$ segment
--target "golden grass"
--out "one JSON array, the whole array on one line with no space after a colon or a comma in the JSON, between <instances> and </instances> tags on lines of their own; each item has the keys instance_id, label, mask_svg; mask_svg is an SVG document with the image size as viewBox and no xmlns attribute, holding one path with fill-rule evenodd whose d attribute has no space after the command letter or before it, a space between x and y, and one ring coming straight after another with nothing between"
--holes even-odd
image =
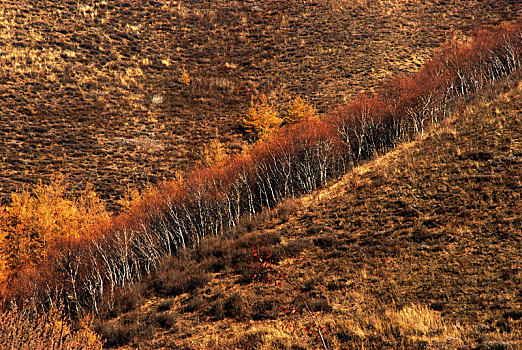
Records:
<instances>
[{"instance_id":1,"label":"golden grass","mask_svg":"<svg viewBox=\"0 0 522 350\"><path fill-rule=\"evenodd\" d=\"M64 350L78 350L82 349L97 350L101 350L103 345L99 336L91 330L91 320L88 316L80 322L75 330L66 322L61 314L57 310L53 309L47 313L41 313L36 314L28 311L12 310L6 312L0 313L0 349L5 350L59 349Z\"/></svg>"},{"instance_id":2,"label":"golden grass","mask_svg":"<svg viewBox=\"0 0 522 350\"><path fill-rule=\"evenodd\" d=\"M347 314L334 318L329 318L325 321L331 325L333 335L330 339L333 349L341 348L342 340L347 337L355 339L354 343L362 348L374 339L378 339L394 343L412 344L419 343L435 347L451 342L455 348L464 344L465 336L460 325L450 323L442 318L439 312L431 310L425 305L414 304L398 309L388 305L378 309L359 311L354 314Z\"/></svg>"}]
</instances>

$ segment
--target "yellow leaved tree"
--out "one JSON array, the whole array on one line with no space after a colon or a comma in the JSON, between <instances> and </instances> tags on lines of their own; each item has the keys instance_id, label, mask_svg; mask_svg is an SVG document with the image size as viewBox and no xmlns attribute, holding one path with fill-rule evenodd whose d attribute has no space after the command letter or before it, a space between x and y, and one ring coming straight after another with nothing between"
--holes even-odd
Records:
<instances>
[{"instance_id":1,"label":"yellow leaved tree","mask_svg":"<svg viewBox=\"0 0 522 350\"><path fill-rule=\"evenodd\" d=\"M314 106L306 101L306 100L300 97L296 97L296 98L292 100L284 116L283 120L283 124L295 124L301 121L317 117L317 112Z\"/></svg>"},{"instance_id":2,"label":"yellow leaved tree","mask_svg":"<svg viewBox=\"0 0 522 350\"><path fill-rule=\"evenodd\" d=\"M79 197L73 198L66 193L67 187L63 179L59 179L48 185L39 184L33 191L25 190L19 193L12 193L11 204L0 208L0 286L9 276L25 266L36 264L44 258L49 249L58 238L79 238L93 234L96 228L108 222L109 216L104 204L91 187L86 188Z\"/></svg>"},{"instance_id":3,"label":"yellow leaved tree","mask_svg":"<svg viewBox=\"0 0 522 350\"><path fill-rule=\"evenodd\" d=\"M203 163L208 166L213 165L220 165L224 163L227 158L227 154L224 147L223 143L219 140L217 135L209 144L205 146L203 153Z\"/></svg>"},{"instance_id":4,"label":"yellow leaved tree","mask_svg":"<svg viewBox=\"0 0 522 350\"><path fill-rule=\"evenodd\" d=\"M262 94L257 99L252 96L251 105L247 114L242 120L242 126L249 134L253 135L255 139L260 140L267 138L269 135L281 125L282 121L276 110L268 101L266 95Z\"/></svg>"}]
</instances>

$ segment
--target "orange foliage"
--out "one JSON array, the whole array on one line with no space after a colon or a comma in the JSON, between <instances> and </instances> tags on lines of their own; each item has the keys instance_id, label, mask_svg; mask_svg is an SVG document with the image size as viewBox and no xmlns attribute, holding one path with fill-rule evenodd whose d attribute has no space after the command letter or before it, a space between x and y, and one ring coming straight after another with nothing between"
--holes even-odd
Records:
<instances>
[{"instance_id":1,"label":"orange foliage","mask_svg":"<svg viewBox=\"0 0 522 350\"><path fill-rule=\"evenodd\" d=\"M104 204L90 187L84 190L82 195L77 198L70 198L66 193L66 184L60 179L48 185L39 184L32 192L26 190L12 195L12 203L8 206L1 208L0 223L0 273L0 283L24 266L37 264L46 256L52 246L60 239L75 239L92 235L96 229L109 222L109 214L105 209Z\"/></svg>"},{"instance_id":2,"label":"orange foliage","mask_svg":"<svg viewBox=\"0 0 522 350\"><path fill-rule=\"evenodd\" d=\"M317 117L317 112L314 106L309 103L301 97L296 97L290 104L283 119L283 124L295 124L304 120L310 119L316 117Z\"/></svg>"},{"instance_id":3,"label":"orange foliage","mask_svg":"<svg viewBox=\"0 0 522 350\"><path fill-rule=\"evenodd\" d=\"M267 97L263 94L261 94L257 103L252 96L251 104L248 113L242 121L243 128L249 133L253 135L258 139L265 139L270 136L271 133L281 125L282 121L279 117L277 112L274 108L268 101Z\"/></svg>"}]
</instances>

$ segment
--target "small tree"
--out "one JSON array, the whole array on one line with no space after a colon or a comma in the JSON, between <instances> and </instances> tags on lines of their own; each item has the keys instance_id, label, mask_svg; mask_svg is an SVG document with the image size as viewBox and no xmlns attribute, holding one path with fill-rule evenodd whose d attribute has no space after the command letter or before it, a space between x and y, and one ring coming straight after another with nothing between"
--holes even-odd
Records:
<instances>
[{"instance_id":1,"label":"small tree","mask_svg":"<svg viewBox=\"0 0 522 350\"><path fill-rule=\"evenodd\" d=\"M203 153L203 164L208 166L217 165L222 165L227 158L227 154L225 148L223 144L219 139L218 135L216 130L216 136L209 144L205 146Z\"/></svg>"},{"instance_id":2,"label":"small tree","mask_svg":"<svg viewBox=\"0 0 522 350\"><path fill-rule=\"evenodd\" d=\"M283 124L295 124L301 121L317 117L317 112L314 106L302 98L297 96L290 104L283 119Z\"/></svg>"},{"instance_id":3,"label":"small tree","mask_svg":"<svg viewBox=\"0 0 522 350\"><path fill-rule=\"evenodd\" d=\"M267 138L271 133L281 125L282 121L277 112L268 101L267 97L263 94L261 94L257 103L254 97L252 97L251 104L247 115L242 120L242 127L250 134L254 136L254 138L259 140Z\"/></svg>"},{"instance_id":4,"label":"small tree","mask_svg":"<svg viewBox=\"0 0 522 350\"><path fill-rule=\"evenodd\" d=\"M185 71L183 71L178 79L179 82L184 85L189 86L191 82L191 78L189 74Z\"/></svg>"}]
</instances>

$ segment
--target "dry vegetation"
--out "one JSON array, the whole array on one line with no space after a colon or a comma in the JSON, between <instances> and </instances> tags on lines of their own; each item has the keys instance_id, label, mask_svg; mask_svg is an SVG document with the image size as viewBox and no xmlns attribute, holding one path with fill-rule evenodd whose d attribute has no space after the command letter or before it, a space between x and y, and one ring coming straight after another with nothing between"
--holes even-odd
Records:
<instances>
[{"instance_id":1,"label":"dry vegetation","mask_svg":"<svg viewBox=\"0 0 522 350\"><path fill-rule=\"evenodd\" d=\"M40 306L64 302L68 311L81 315L85 308L97 311L100 302L107 298L112 304L115 287L123 286L153 271L163 257L173 255L186 248L199 245L206 236L215 236L237 224L244 215L252 216L265 208L271 208L282 200L313 191L374 155L384 153L401 142L423 134L428 127L446 118L468 97L516 70L520 65L521 38L520 31L522 23L518 22L504 24L494 30L479 31L470 43L450 42L412 77L400 76L384 84L377 93L362 95L350 103L342 105L326 117L316 119L314 108L297 98L288 110L286 125L275 131L275 120L282 122L264 95L251 108L244 122L262 140L250 149L224 163L219 141L208 150L206 162L213 166L195 169L186 180L182 178L152 190L130 207L129 211L107 223L107 213L97 197L91 191L74 202L65 197L65 187L61 184L51 187L40 186L33 197L27 192L13 197L14 202L2 210L2 269L7 265L9 288L4 288L4 295L10 302L31 299Z\"/></svg>"},{"instance_id":2,"label":"dry vegetation","mask_svg":"<svg viewBox=\"0 0 522 350\"><path fill-rule=\"evenodd\" d=\"M0 349L5 350L57 349L66 350L101 350L103 345L99 335L93 332L90 318L86 318L76 325L76 329L72 329L61 313L53 309L46 313L38 313L33 310L26 310L16 309L1 313L0 321Z\"/></svg>"},{"instance_id":3,"label":"dry vegetation","mask_svg":"<svg viewBox=\"0 0 522 350\"><path fill-rule=\"evenodd\" d=\"M240 1L130 1L3 0L0 9L0 105L3 114L0 120L0 192L4 204L21 185L48 181L49 175L59 173L68 175L74 193L78 194L91 182L112 211L121 208L116 201L131 188L141 189L164 178L170 179L200 161L206 145L214 139L216 128L226 153L237 153L245 144L245 138L237 128L241 119L247 112L252 95L265 94L276 106L282 106L296 96L303 96L322 113L358 92L376 87L380 79L401 72L413 73L444 41L453 36L467 37L474 28L516 18L520 11L519 0L460 1L372 1L322 0L282 1L278 0Z\"/></svg>"},{"instance_id":4,"label":"dry vegetation","mask_svg":"<svg viewBox=\"0 0 522 350\"><path fill-rule=\"evenodd\" d=\"M0 49L7 118L1 118L5 153L4 189L11 190L16 182L33 182L46 174L67 172L71 188L61 178L13 193L0 212L0 292L4 335L0 347L99 348L102 344L91 328L103 337L106 346L256 349L363 348L508 348L521 346L520 252L515 248L520 245L520 73L522 46L521 19L467 36L471 25L497 22L518 15L519 7L508 1L477 4L405 1L301 1L294 7L283 1L197 3L152 1L138 2L23 2L1 8L0 36L8 43ZM421 40L412 62L393 55L368 60L362 47L336 56L334 39L360 27L373 29L360 40L368 45L382 35L398 46L372 46L372 51L401 53L407 40ZM487 14L478 21L474 17L452 21L452 26L431 28L433 36L405 37L388 29L421 20L426 29L442 9ZM441 39L440 34L461 28L463 36L448 42L414 74L396 76L377 86L376 79L399 71L410 72ZM358 51L357 67L385 62L391 70L339 76L335 73ZM361 89L367 92L325 114L321 112ZM343 84L357 77L356 83L336 90L325 84L325 76ZM353 169L342 181L324 191L319 189ZM172 181L138 192L163 177ZM112 218L105 205L122 212ZM382 27L369 25L378 16ZM192 173L179 171L195 164ZM88 314L98 315L93 325Z\"/></svg>"},{"instance_id":5,"label":"dry vegetation","mask_svg":"<svg viewBox=\"0 0 522 350\"><path fill-rule=\"evenodd\" d=\"M478 96L454 117L394 151L356 168L332 186L301 198L288 200L272 210L244 220L223 238L209 239L200 247L168 260L150 277L124 291L116 302L118 312L106 312L98 321L97 330L109 344L128 348L233 349L318 349L322 346L302 299L308 304L324 331L329 349L517 349L522 347L521 242L521 181L522 131L521 127L522 87L519 73ZM266 281L263 269L256 265L253 248L286 277L283 284Z\"/></svg>"},{"instance_id":6,"label":"dry vegetation","mask_svg":"<svg viewBox=\"0 0 522 350\"><path fill-rule=\"evenodd\" d=\"M480 241L486 219L478 232L446 217L449 211L439 208L446 198L436 195L433 212L421 213L418 203L407 202L402 196L433 200L428 191L402 190L401 175L421 186L442 181L417 181L412 172L430 171L422 165L448 160L441 141L450 136L454 148L459 134L479 133L489 147L518 156L518 114L494 124L503 132L483 135L484 130L495 131L479 111L476 118L454 118L454 131L445 133L428 132L439 122L450 123L447 118L462 109L465 101L482 96L487 101L470 108L489 106L488 96L510 90L502 96L518 111L520 91L521 22L513 22L489 31L480 31L469 44L449 43L412 77L399 76L383 85L376 94L367 94L337 108L328 117L303 117L301 122L272 131L248 151L224 162L219 160L219 143L208 149L210 166L196 169L190 176L154 189L132 203L126 213L108 222L105 210L93 192L86 192L85 199L71 200L66 197L63 185L41 186L33 196L24 193L4 209L2 228L5 243L22 241L25 251L5 249L8 275L2 291L6 309L18 305L46 310L58 304L70 320L79 321L89 311L99 315L95 328L109 346L139 345L152 346L204 344L203 348L310 348L320 340L324 348L361 347L460 347L485 341L470 328L478 319L468 299L461 296L462 289L439 275L459 273L457 284L464 280L474 289L465 291L471 296L488 266L502 261L488 260L476 266L466 260L475 246L452 269L457 245L464 253L462 238L494 248L495 241ZM479 209L486 216L501 203L509 208L498 213L507 226L499 228L509 249L518 243L519 212L512 211L520 197L517 160L494 168L502 182L495 183L495 173L471 177L480 183L497 184L501 191L472 198L474 205L461 202L457 209ZM505 310L497 319L478 320L491 323L483 333L492 346L518 346L520 312L515 291L496 310ZM295 218L299 208L292 202L276 207L282 200L312 192L353 167L357 168L333 190L320 193L334 209L317 209L326 202L303 204L313 208ZM236 320L226 345L219 338L191 340L192 334L178 333L181 328L199 329L196 338L207 334L204 329L231 320ZM415 152L404 146L371 164L360 165L403 142L424 136ZM492 151L463 152L458 148L458 160L489 161L496 158ZM492 286L493 276L485 275L489 293L518 285L510 276ZM313 115L314 109L297 98L287 114ZM330 279L338 270L342 276L360 274L362 287L353 291L346 277ZM462 306L459 316L442 314L452 295ZM253 102L251 115L272 115L265 97L258 106ZM373 203L376 191L387 181L385 197ZM458 193L475 190L467 176ZM447 253L432 260L439 265L426 264L431 253ZM160 330L173 330L177 335L157 338ZM154 312L149 305L159 299L167 301ZM493 138L516 143L511 147L504 146ZM445 169L436 168L435 176L447 176ZM275 218L268 217L267 209L278 209ZM477 206L476 201L488 201L489 207ZM437 157L423 147L445 154ZM267 231L255 233L260 224ZM517 250L503 252L517 257ZM364 192L373 180L376 186ZM485 171L476 164L471 170ZM16 316L6 314L17 325ZM443 241L432 247L431 240Z\"/></svg>"}]
</instances>

